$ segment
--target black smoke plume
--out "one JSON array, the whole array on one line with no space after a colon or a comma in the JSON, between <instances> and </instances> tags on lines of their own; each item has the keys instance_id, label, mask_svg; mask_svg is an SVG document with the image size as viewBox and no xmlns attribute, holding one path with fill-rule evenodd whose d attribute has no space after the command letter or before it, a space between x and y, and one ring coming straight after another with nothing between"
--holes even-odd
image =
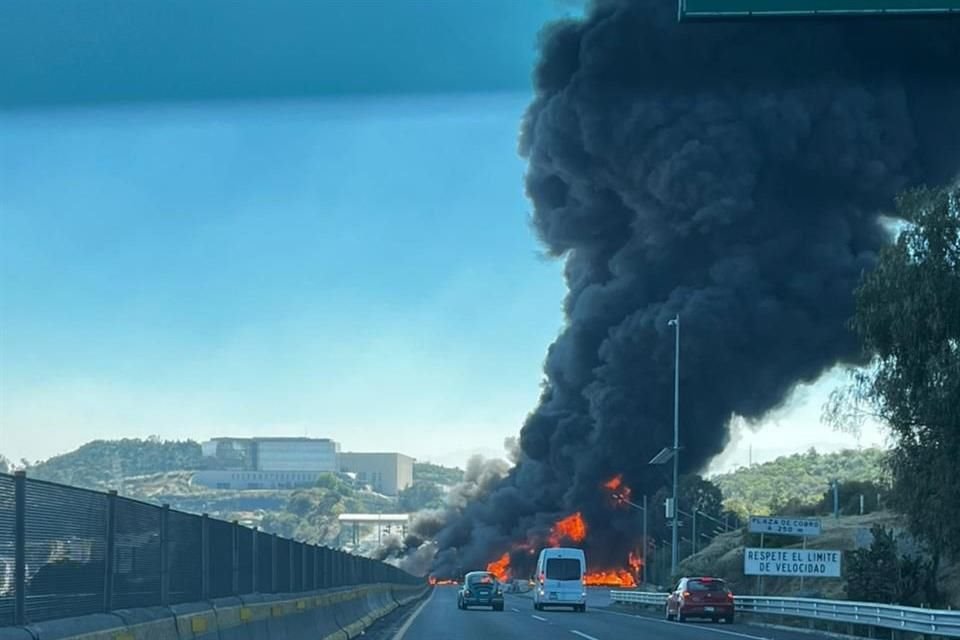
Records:
<instances>
[{"instance_id":1,"label":"black smoke plume","mask_svg":"<svg viewBox=\"0 0 960 640\"><path fill-rule=\"evenodd\" d=\"M813 381L834 364L860 362L859 346L845 325L853 310L852 291L887 239L879 220L897 192L913 184L942 182L956 176L960 155L960 22L952 19L850 19L677 24L675 2L664 0L603 0L591 5L584 19L555 23L545 30L535 80L536 96L524 119L519 150L530 161L526 180L535 229L550 255L565 259L568 294L564 302L567 325L547 353L543 394L521 430L521 459L509 473L453 507L419 537L437 544L433 572L442 577L483 566L520 541L541 537L556 518L581 510L591 530L585 544L593 565L621 565L638 540L634 514L610 507L601 483L620 472L637 494L662 486L665 476L646 462L672 440L674 333L667 321L678 313L681 319L681 426L683 471L699 471L726 446L731 416L755 420L782 404L796 384Z\"/></svg>"}]
</instances>

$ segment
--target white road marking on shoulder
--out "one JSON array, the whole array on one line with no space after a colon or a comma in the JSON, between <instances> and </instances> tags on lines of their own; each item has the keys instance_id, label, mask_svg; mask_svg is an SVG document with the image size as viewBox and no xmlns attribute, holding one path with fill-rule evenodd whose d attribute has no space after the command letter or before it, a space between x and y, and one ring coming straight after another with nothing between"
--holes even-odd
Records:
<instances>
[{"instance_id":1,"label":"white road marking on shoulder","mask_svg":"<svg viewBox=\"0 0 960 640\"><path fill-rule=\"evenodd\" d=\"M536 615L531 615L531 617L540 621L546 622L547 620L546 618Z\"/></svg>"},{"instance_id":2,"label":"white road marking on shoulder","mask_svg":"<svg viewBox=\"0 0 960 640\"><path fill-rule=\"evenodd\" d=\"M521 611L517 608L511 608L511 611L519 613Z\"/></svg>"},{"instance_id":3,"label":"white road marking on shoulder","mask_svg":"<svg viewBox=\"0 0 960 640\"><path fill-rule=\"evenodd\" d=\"M583 638L587 640L599 640L599 639L595 637L579 631L577 630L570 630L571 632L572 633Z\"/></svg>"}]
</instances>

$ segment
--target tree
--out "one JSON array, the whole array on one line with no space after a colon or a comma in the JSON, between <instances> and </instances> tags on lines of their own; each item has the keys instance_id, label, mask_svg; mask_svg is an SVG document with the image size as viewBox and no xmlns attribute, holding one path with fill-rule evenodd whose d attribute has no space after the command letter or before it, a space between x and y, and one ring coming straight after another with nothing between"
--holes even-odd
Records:
<instances>
[{"instance_id":1,"label":"tree","mask_svg":"<svg viewBox=\"0 0 960 640\"><path fill-rule=\"evenodd\" d=\"M839 511L841 515L860 515L860 497L863 496L864 513L871 513L881 508L888 496L889 490L887 486L869 481L847 481L839 483L838 494ZM817 511L821 513L833 513L834 494L832 489L827 489L823 494L821 502L817 507Z\"/></svg>"},{"instance_id":2,"label":"tree","mask_svg":"<svg viewBox=\"0 0 960 640\"><path fill-rule=\"evenodd\" d=\"M701 513L722 520L729 515L723 508L723 495L719 487L712 482L696 474L689 474L679 477L678 492L679 510L689 513L694 507ZM648 524L649 536L655 540L662 539L668 541L671 537L671 524L666 518L664 506L666 499L672 496L672 487L662 487L648 502L650 510ZM711 531L716 527L716 523L703 520L701 532ZM685 535L691 535L689 517L681 516Z\"/></svg>"},{"instance_id":3,"label":"tree","mask_svg":"<svg viewBox=\"0 0 960 640\"><path fill-rule=\"evenodd\" d=\"M4 456L0 453L0 473L9 473L11 470L11 464L9 460Z\"/></svg>"},{"instance_id":4,"label":"tree","mask_svg":"<svg viewBox=\"0 0 960 640\"><path fill-rule=\"evenodd\" d=\"M444 486L453 486L464 481L464 470L454 467L447 467L427 462L415 462L413 469L413 478L414 482L425 481Z\"/></svg>"},{"instance_id":5,"label":"tree","mask_svg":"<svg viewBox=\"0 0 960 640\"><path fill-rule=\"evenodd\" d=\"M406 512L416 512L424 509L439 508L443 506L443 499L445 494L442 488L431 482L418 481L400 492L398 496L400 509Z\"/></svg>"},{"instance_id":6,"label":"tree","mask_svg":"<svg viewBox=\"0 0 960 640\"><path fill-rule=\"evenodd\" d=\"M924 596L932 577L928 564L916 558L900 554L894 532L878 525L871 529L873 540L869 547L852 551L848 554L846 591L849 599L859 601L918 606L930 602Z\"/></svg>"},{"instance_id":7,"label":"tree","mask_svg":"<svg viewBox=\"0 0 960 640\"><path fill-rule=\"evenodd\" d=\"M889 463L893 472L895 505L906 514L912 530L929 545L935 573L943 553L957 555L960 550L960 466L960 340L960 186L939 190L916 190L899 197L897 211L905 223L896 242L882 251L875 269L864 277L856 293L856 313L852 323L868 354L875 356L872 368L858 375L846 393L844 405L853 411L833 412L854 419L865 414L877 416L890 427L896 443Z\"/></svg>"}]
</instances>

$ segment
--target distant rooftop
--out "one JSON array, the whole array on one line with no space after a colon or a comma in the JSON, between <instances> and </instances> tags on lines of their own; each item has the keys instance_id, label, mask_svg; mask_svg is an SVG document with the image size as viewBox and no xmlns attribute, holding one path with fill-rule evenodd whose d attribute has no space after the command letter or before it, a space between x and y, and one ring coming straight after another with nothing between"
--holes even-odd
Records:
<instances>
[{"instance_id":1,"label":"distant rooftop","mask_svg":"<svg viewBox=\"0 0 960 640\"><path fill-rule=\"evenodd\" d=\"M209 439L216 442L225 441L236 442L234 441L251 442L279 441L288 442L332 442L331 438L296 437L284 437L214 437Z\"/></svg>"}]
</instances>

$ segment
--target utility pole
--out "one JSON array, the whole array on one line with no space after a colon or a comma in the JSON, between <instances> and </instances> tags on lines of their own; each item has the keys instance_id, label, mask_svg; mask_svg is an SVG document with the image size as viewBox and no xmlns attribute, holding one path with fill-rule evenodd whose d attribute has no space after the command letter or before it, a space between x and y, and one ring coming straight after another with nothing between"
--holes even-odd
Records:
<instances>
[{"instance_id":1,"label":"utility pole","mask_svg":"<svg viewBox=\"0 0 960 640\"><path fill-rule=\"evenodd\" d=\"M642 582L645 586L647 583L647 571L649 543L647 537L647 523L648 519L647 514L647 497L644 493L643 500L643 542L642 571Z\"/></svg>"},{"instance_id":2,"label":"utility pole","mask_svg":"<svg viewBox=\"0 0 960 640\"><path fill-rule=\"evenodd\" d=\"M674 393L674 438L673 447L674 451L673 460L673 489L672 494L673 502L671 565L671 577L676 574L678 562L678 484L679 462L679 361L680 339L680 324L679 313L668 323L675 328L675 360Z\"/></svg>"},{"instance_id":3,"label":"utility pole","mask_svg":"<svg viewBox=\"0 0 960 640\"><path fill-rule=\"evenodd\" d=\"M695 555L697 552L697 528L696 524L697 514L697 510L695 506L692 510L692 551L691 555Z\"/></svg>"},{"instance_id":4,"label":"utility pole","mask_svg":"<svg viewBox=\"0 0 960 640\"><path fill-rule=\"evenodd\" d=\"M835 479L831 481L831 487L833 491L833 504L834 518L837 519L839 518L839 481Z\"/></svg>"},{"instance_id":5,"label":"utility pole","mask_svg":"<svg viewBox=\"0 0 960 640\"><path fill-rule=\"evenodd\" d=\"M648 517L647 506L647 497L645 494L643 497L642 505L637 504L628 499L624 494L614 494L613 497L617 500L635 509L642 511L643 515L642 535L643 543L642 563L641 570L642 574L641 581L645 584L647 580L647 568L648 552L649 546L647 542Z\"/></svg>"}]
</instances>

